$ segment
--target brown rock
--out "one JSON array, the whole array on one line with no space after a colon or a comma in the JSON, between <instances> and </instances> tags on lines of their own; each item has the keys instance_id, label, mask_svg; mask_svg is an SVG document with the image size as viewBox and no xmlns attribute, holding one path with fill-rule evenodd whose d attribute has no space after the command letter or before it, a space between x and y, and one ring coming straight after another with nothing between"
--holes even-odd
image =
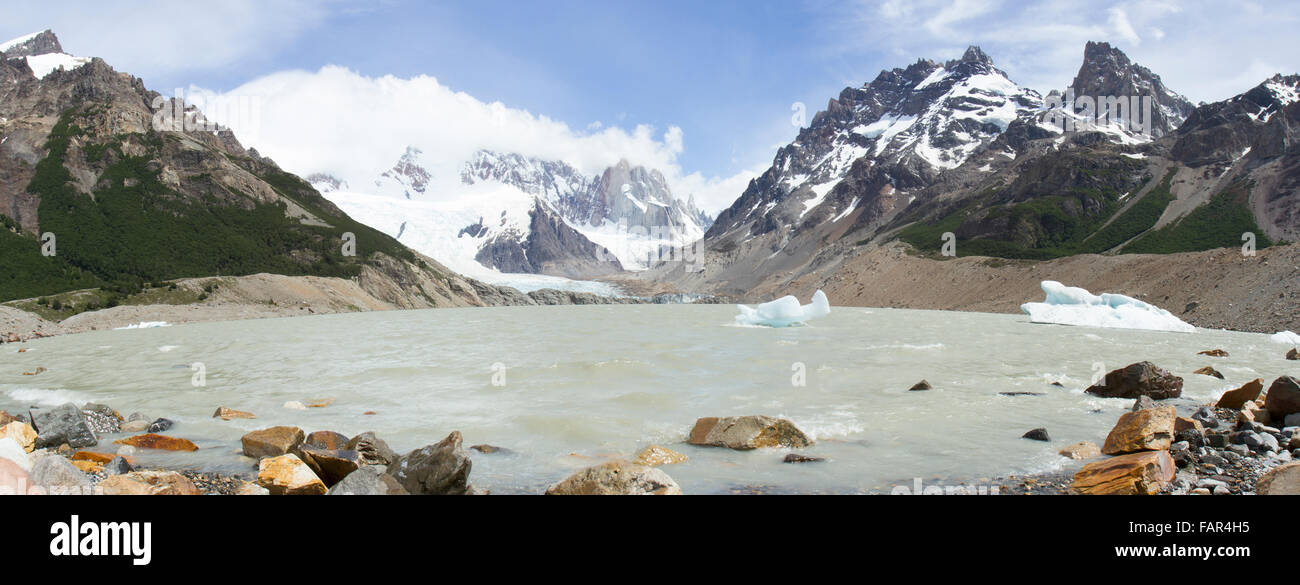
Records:
<instances>
[{"instance_id":1,"label":"brown rock","mask_svg":"<svg viewBox=\"0 0 1300 585\"><path fill-rule=\"evenodd\" d=\"M88 474L92 474L102 470L104 465L92 461L80 460L75 460L70 462L77 468L83 472Z\"/></svg>"},{"instance_id":2,"label":"brown rock","mask_svg":"<svg viewBox=\"0 0 1300 585\"><path fill-rule=\"evenodd\" d=\"M1154 495L1175 478L1177 468L1168 451L1149 451L1119 456L1088 464L1074 476L1071 488L1084 495Z\"/></svg>"},{"instance_id":3,"label":"brown rock","mask_svg":"<svg viewBox=\"0 0 1300 585\"><path fill-rule=\"evenodd\" d=\"M549 487L546 491L546 495L682 495L681 488L665 473L659 469L625 461L613 461L581 470L567 478Z\"/></svg>"},{"instance_id":4,"label":"brown rock","mask_svg":"<svg viewBox=\"0 0 1300 585\"><path fill-rule=\"evenodd\" d=\"M1070 445L1057 452L1062 456L1075 460L1084 460L1097 458L1102 455L1100 448L1094 443L1089 441L1085 441Z\"/></svg>"},{"instance_id":5,"label":"brown rock","mask_svg":"<svg viewBox=\"0 0 1300 585\"><path fill-rule=\"evenodd\" d=\"M1264 379L1257 379L1247 383L1241 387L1227 392L1222 396L1216 404L1217 407L1239 410L1243 408L1246 404L1258 399L1263 390Z\"/></svg>"},{"instance_id":6,"label":"brown rock","mask_svg":"<svg viewBox=\"0 0 1300 585\"><path fill-rule=\"evenodd\" d=\"M73 454L70 459L73 461L88 461L103 465L109 463L119 455L113 454L109 454L87 451L80 451ZM131 466L136 464L135 458L131 457L123 457Z\"/></svg>"},{"instance_id":7,"label":"brown rock","mask_svg":"<svg viewBox=\"0 0 1300 585\"><path fill-rule=\"evenodd\" d=\"M1190 418L1182 417L1178 417L1175 419L1174 428L1175 434L1184 432L1185 431L1194 431L1200 433L1204 433L1204 428L1201 422Z\"/></svg>"},{"instance_id":8,"label":"brown rock","mask_svg":"<svg viewBox=\"0 0 1300 585\"><path fill-rule=\"evenodd\" d=\"M334 450L344 450L349 441L348 437L339 433L331 431L317 431L307 435L302 445L308 447L319 449Z\"/></svg>"},{"instance_id":9,"label":"brown rock","mask_svg":"<svg viewBox=\"0 0 1300 585\"><path fill-rule=\"evenodd\" d=\"M674 464L684 462L688 460L687 456L683 454L658 445L650 445L640 452L633 462L637 464L649 467L657 467L663 465Z\"/></svg>"},{"instance_id":10,"label":"brown rock","mask_svg":"<svg viewBox=\"0 0 1300 585\"><path fill-rule=\"evenodd\" d=\"M179 473L168 471L136 471L123 474L113 475L100 482L98 486L105 495L200 495L201 493L191 480Z\"/></svg>"},{"instance_id":11,"label":"brown rock","mask_svg":"<svg viewBox=\"0 0 1300 585\"><path fill-rule=\"evenodd\" d=\"M398 454L391 449L383 440L378 438L373 432L365 432L354 437L345 445L345 449L357 451L361 457L362 465L388 465L399 458Z\"/></svg>"},{"instance_id":12,"label":"brown rock","mask_svg":"<svg viewBox=\"0 0 1300 585\"><path fill-rule=\"evenodd\" d=\"M335 398L324 398L326 399L309 400L303 404L308 408L324 408L330 406L335 400Z\"/></svg>"},{"instance_id":13,"label":"brown rock","mask_svg":"<svg viewBox=\"0 0 1300 585\"><path fill-rule=\"evenodd\" d=\"M16 416L11 414L4 410L0 410L0 426L5 426L12 422L24 422Z\"/></svg>"},{"instance_id":14,"label":"brown rock","mask_svg":"<svg viewBox=\"0 0 1300 585\"><path fill-rule=\"evenodd\" d=\"M1207 366L1197 370L1192 373L1196 374L1203 375L1214 377L1221 379L1225 379L1223 375L1212 367Z\"/></svg>"},{"instance_id":15,"label":"brown rock","mask_svg":"<svg viewBox=\"0 0 1300 585\"><path fill-rule=\"evenodd\" d=\"M1144 451L1168 450L1173 440L1176 409L1172 406L1163 406L1155 408L1125 413L1110 432L1102 448L1103 454L1114 455Z\"/></svg>"},{"instance_id":16,"label":"brown rock","mask_svg":"<svg viewBox=\"0 0 1300 585\"><path fill-rule=\"evenodd\" d=\"M1300 412L1300 381L1290 376L1282 376L1273 382L1266 394L1265 405L1273 421L1283 421L1288 415Z\"/></svg>"},{"instance_id":17,"label":"brown rock","mask_svg":"<svg viewBox=\"0 0 1300 585\"><path fill-rule=\"evenodd\" d=\"M1276 468L1263 475L1256 484L1256 493L1260 495L1290 495L1295 496L1300 495L1300 462L1291 462Z\"/></svg>"},{"instance_id":18,"label":"brown rock","mask_svg":"<svg viewBox=\"0 0 1300 585\"><path fill-rule=\"evenodd\" d=\"M30 453L34 451L37 434L30 424L15 420L0 427L0 438L8 437L13 439L26 452Z\"/></svg>"},{"instance_id":19,"label":"brown rock","mask_svg":"<svg viewBox=\"0 0 1300 585\"><path fill-rule=\"evenodd\" d=\"M908 391L927 391L933 388L931 384L927 380L923 380L910 387Z\"/></svg>"},{"instance_id":20,"label":"brown rock","mask_svg":"<svg viewBox=\"0 0 1300 585\"><path fill-rule=\"evenodd\" d=\"M213 414L213 418L220 418L225 421L227 421L238 418L241 419L255 419L256 417L253 413L231 409L221 405Z\"/></svg>"},{"instance_id":21,"label":"brown rock","mask_svg":"<svg viewBox=\"0 0 1300 585\"><path fill-rule=\"evenodd\" d=\"M250 495L270 495L270 491L263 487L255 483L243 482L239 487L234 490L233 495L239 495L243 496Z\"/></svg>"},{"instance_id":22,"label":"brown rock","mask_svg":"<svg viewBox=\"0 0 1300 585\"><path fill-rule=\"evenodd\" d=\"M278 426L246 433L241 439L244 455L256 459L267 457L277 457L291 453L305 441L305 434L303 430L297 427L285 426Z\"/></svg>"},{"instance_id":23,"label":"brown rock","mask_svg":"<svg viewBox=\"0 0 1300 585\"><path fill-rule=\"evenodd\" d=\"M1225 350L1219 349L1215 349L1213 350L1209 350L1198 352L1198 355L1203 355L1213 357L1227 357L1230 355Z\"/></svg>"},{"instance_id":24,"label":"brown rock","mask_svg":"<svg viewBox=\"0 0 1300 585\"><path fill-rule=\"evenodd\" d=\"M1145 395L1157 400L1180 397L1184 380L1149 362L1139 362L1108 373L1102 382L1087 388L1087 393L1103 397L1133 399Z\"/></svg>"},{"instance_id":25,"label":"brown rock","mask_svg":"<svg viewBox=\"0 0 1300 585\"><path fill-rule=\"evenodd\" d=\"M288 454L279 456L265 458L260 461L257 483L268 490L271 495L324 495L327 491L326 486L304 461L296 455Z\"/></svg>"},{"instance_id":26,"label":"brown rock","mask_svg":"<svg viewBox=\"0 0 1300 585\"><path fill-rule=\"evenodd\" d=\"M1294 361L1300 360L1300 351L1295 348L1291 348L1286 355L1286 359Z\"/></svg>"},{"instance_id":27,"label":"brown rock","mask_svg":"<svg viewBox=\"0 0 1300 585\"><path fill-rule=\"evenodd\" d=\"M789 420L760 415L721 418L707 417L698 419L690 434L688 441L692 445L726 447L739 450L745 450L768 447L781 447L800 448L813 445L813 441Z\"/></svg>"},{"instance_id":28,"label":"brown rock","mask_svg":"<svg viewBox=\"0 0 1300 585\"><path fill-rule=\"evenodd\" d=\"M297 452L300 457L324 483L328 487L333 486L361 466L360 457L357 451L326 449L321 449L303 446Z\"/></svg>"},{"instance_id":29,"label":"brown rock","mask_svg":"<svg viewBox=\"0 0 1300 585\"><path fill-rule=\"evenodd\" d=\"M115 441L114 443L132 446L138 448L177 451L198 451L198 446L189 440L182 438L149 433Z\"/></svg>"}]
</instances>

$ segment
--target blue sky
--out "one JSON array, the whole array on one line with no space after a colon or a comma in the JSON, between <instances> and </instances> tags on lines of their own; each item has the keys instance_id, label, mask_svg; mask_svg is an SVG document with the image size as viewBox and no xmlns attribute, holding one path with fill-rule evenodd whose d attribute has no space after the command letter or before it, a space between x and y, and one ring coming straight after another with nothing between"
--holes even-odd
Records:
<instances>
[{"instance_id":1,"label":"blue sky","mask_svg":"<svg viewBox=\"0 0 1300 585\"><path fill-rule=\"evenodd\" d=\"M954 59L970 44L980 44L1015 81L1043 91L1066 86L1077 70L1086 40L1108 40L1163 76L1168 85L1197 101L1223 99L1252 87L1273 73L1300 71L1298 2L1239 3L1229 11L1214 2L1070 2L1057 0L777 1L474 1L224 0L220 2L52 0L0 17L0 39L53 27L69 53L104 57L113 67L143 77L150 88L169 94L174 86L263 93L280 85L264 82L286 71L318 72L326 65L340 66L371 82L388 74L404 80L429 75L440 87L564 125L568 134L543 133L541 140L576 140L613 127L621 136L572 147L613 149L652 142L646 162L668 167L690 189L709 190L714 210L739 194L745 179L769 164L776 147L795 137L790 108L795 101L807 104L809 119L845 86L869 82L881 69L905 66L920 57ZM277 160L303 150L286 135L265 139ZM329 160L325 153L314 152L289 167L307 173L312 160ZM399 145L375 144L387 161ZM316 118L345 116L323 109ZM638 137L638 126L654 130Z\"/></svg>"}]
</instances>

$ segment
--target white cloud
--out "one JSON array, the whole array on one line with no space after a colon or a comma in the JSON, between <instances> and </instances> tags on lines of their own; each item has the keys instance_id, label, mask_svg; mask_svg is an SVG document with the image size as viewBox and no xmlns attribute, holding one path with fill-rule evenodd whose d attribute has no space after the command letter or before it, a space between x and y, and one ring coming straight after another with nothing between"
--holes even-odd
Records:
<instances>
[{"instance_id":1,"label":"white cloud","mask_svg":"<svg viewBox=\"0 0 1300 585\"><path fill-rule=\"evenodd\" d=\"M486 103L464 92L457 92L426 75L407 79L390 76L371 78L338 66L327 66L315 72L286 71L262 77L222 94L191 87L190 96L208 99L199 105L213 120L230 125L242 142L277 161L285 169L300 175L331 172L357 189L369 185L382 172L392 167L408 145L418 147L434 178L434 189L452 190L459 180L460 166L481 148L567 162L589 175L599 174L622 159L662 171L677 195L684 200L693 193L701 207L713 214L730 204L743 190L745 183L757 173L746 171L732 177L705 177L696 173L685 175L676 159L685 149L684 131L675 125L661 131L646 124L627 130L617 126L590 125L579 131L561 122L498 102ZM240 111L220 106L241 99L260 104L255 116L230 116Z\"/></svg>"},{"instance_id":2,"label":"white cloud","mask_svg":"<svg viewBox=\"0 0 1300 585\"><path fill-rule=\"evenodd\" d=\"M1141 38L1137 33L1129 19L1125 10L1119 7L1112 7L1108 12L1108 24L1114 35L1131 44L1136 46L1141 44Z\"/></svg>"}]
</instances>

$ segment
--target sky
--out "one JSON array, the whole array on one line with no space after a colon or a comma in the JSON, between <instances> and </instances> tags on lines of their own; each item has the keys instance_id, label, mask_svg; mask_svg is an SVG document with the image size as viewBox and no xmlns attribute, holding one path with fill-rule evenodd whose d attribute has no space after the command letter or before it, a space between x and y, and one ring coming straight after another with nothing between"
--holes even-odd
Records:
<instances>
[{"instance_id":1,"label":"sky","mask_svg":"<svg viewBox=\"0 0 1300 585\"><path fill-rule=\"evenodd\" d=\"M220 2L48 0L0 9L0 40L50 27L72 55L103 57L112 67L143 78L147 86L168 95L183 87L189 96L255 99L256 113L232 111L230 122L242 140L296 173L332 172L358 183L390 166L408 145L420 147L441 176L451 181L460 160L479 147L566 160L591 174L622 157L664 171L679 198L692 194L714 214L739 196L748 180L769 166L776 149L796 137L799 103L808 121L845 87L869 83L881 70L903 67L922 57L941 60L959 57L968 45L979 45L1017 82L1045 92L1066 87L1078 69L1087 40L1109 41L1163 77L1166 85L1198 102L1227 99L1275 74L1300 72L1300 2L1233 2L1185 1L831 0L590 1L224 0Z\"/></svg>"}]
</instances>

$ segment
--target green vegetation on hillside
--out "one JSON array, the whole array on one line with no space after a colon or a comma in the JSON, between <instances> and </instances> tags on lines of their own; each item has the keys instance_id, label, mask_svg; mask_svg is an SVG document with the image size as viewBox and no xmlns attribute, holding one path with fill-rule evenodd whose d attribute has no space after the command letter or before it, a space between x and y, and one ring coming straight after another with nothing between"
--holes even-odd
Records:
<instances>
[{"instance_id":1,"label":"green vegetation on hillside","mask_svg":"<svg viewBox=\"0 0 1300 585\"><path fill-rule=\"evenodd\" d=\"M1176 171L1169 171L1160 184L1118 216L1109 224L1081 243L1079 253L1091 253L1098 254L1112 249L1154 227L1167 207L1175 198L1171 191L1172 178Z\"/></svg>"},{"instance_id":2,"label":"green vegetation on hillside","mask_svg":"<svg viewBox=\"0 0 1300 585\"><path fill-rule=\"evenodd\" d=\"M1274 244L1257 225L1248 203L1249 186L1238 186L1212 197L1210 201L1194 210L1178 221L1146 235L1124 247L1123 253L1149 253L1164 254L1238 247L1243 244L1242 235L1248 232L1256 235L1256 249L1264 249Z\"/></svg>"},{"instance_id":3,"label":"green vegetation on hillside","mask_svg":"<svg viewBox=\"0 0 1300 585\"><path fill-rule=\"evenodd\" d=\"M38 238L22 232L4 215L4 229L0 231L0 271L8 277L0 284L0 301L41 296L70 290L100 287L129 293L143 289L143 283L189 277L266 273L344 277L357 276L365 259L378 252L413 261L413 253L392 238L348 218L303 181L268 164L248 158L230 160L269 183L277 193L330 225L309 225L286 215L286 203L261 203L250 197L240 205L220 196L229 191L206 174L183 178L190 187L182 194L161 181L159 165L151 162L164 154L163 136L151 130L147 135L95 139L75 123L78 114L66 110L53 129L46 144L49 154L37 164L27 191L39 196L40 231L55 234L58 253L52 257L41 256ZM76 152L103 172L92 197L78 191L64 162ZM355 233L357 257L343 255L342 235L347 232ZM143 144L148 152L141 156L123 155L122 140ZM73 139L81 137L87 144L78 149L70 149Z\"/></svg>"}]
</instances>

